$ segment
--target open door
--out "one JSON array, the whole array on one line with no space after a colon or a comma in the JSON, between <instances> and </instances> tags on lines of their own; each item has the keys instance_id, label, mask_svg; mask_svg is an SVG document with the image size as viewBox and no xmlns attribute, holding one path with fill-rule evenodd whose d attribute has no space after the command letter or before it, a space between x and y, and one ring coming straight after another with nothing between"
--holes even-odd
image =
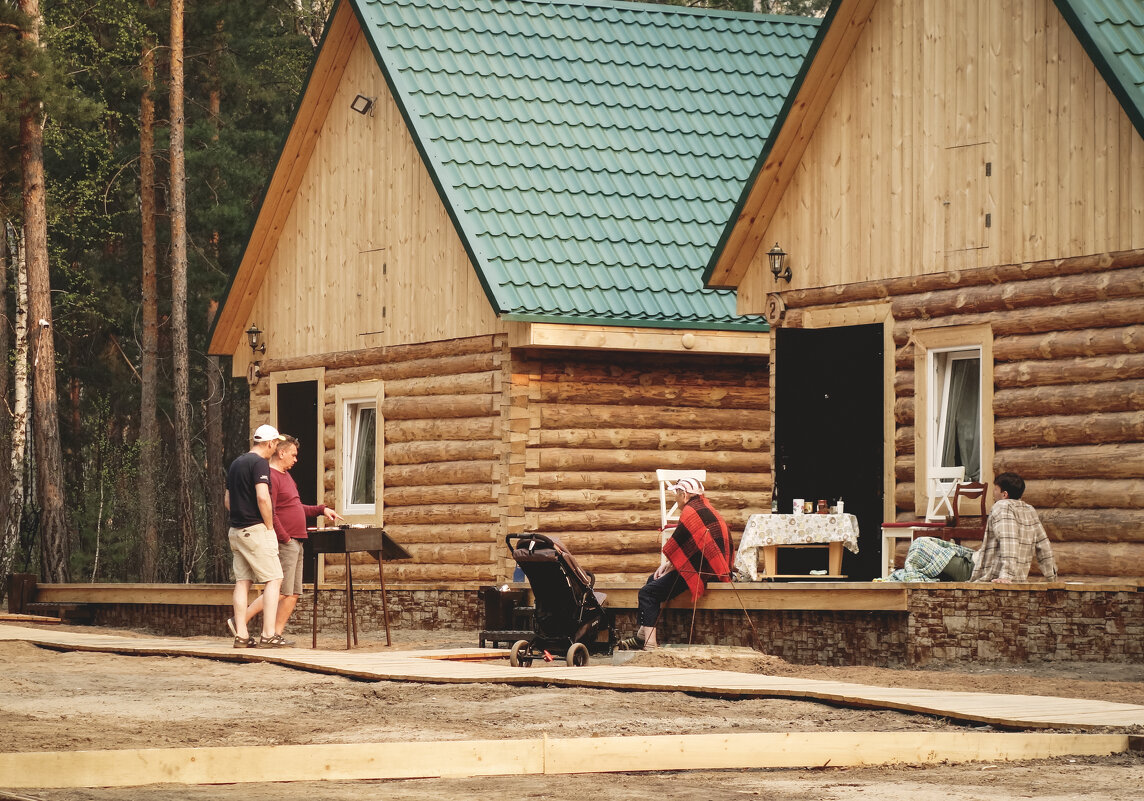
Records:
<instances>
[{"instance_id":1,"label":"open door","mask_svg":"<svg viewBox=\"0 0 1144 801\"><path fill-rule=\"evenodd\" d=\"M280 432L296 437L299 441L298 461L290 472L298 488L300 500L303 504L314 505L318 503L318 487L322 477L319 467L318 382L314 380L275 383L276 399L276 422ZM306 558L303 563L303 582L312 582L314 578L310 559ZM314 525L317 519L307 519L307 525Z\"/></svg>"},{"instance_id":2,"label":"open door","mask_svg":"<svg viewBox=\"0 0 1144 801\"><path fill-rule=\"evenodd\" d=\"M317 381L312 380L277 384L277 428L284 434L292 435L299 440L298 462L290 472L297 485L302 503L313 505L318 503L317 492L320 476L318 469L318 416Z\"/></svg>"},{"instance_id":3,"label":"open door","mask_svg":"<svg viewBox=\"0 0 1144 801\"><path fill-rule=\"evenodd\" d=\"M880 575L880 530L883 516L884 420L884 332L881 324L818 329L777 329L775 338L774 435L774 473L780 513L790 513L793 498L845 500L845 510L859 518L859 555L844 551L843 571L851 580L868 580ZM778 573L806 573L824 559L816 551L780 549Z\"/></svg>"}]
</instances>

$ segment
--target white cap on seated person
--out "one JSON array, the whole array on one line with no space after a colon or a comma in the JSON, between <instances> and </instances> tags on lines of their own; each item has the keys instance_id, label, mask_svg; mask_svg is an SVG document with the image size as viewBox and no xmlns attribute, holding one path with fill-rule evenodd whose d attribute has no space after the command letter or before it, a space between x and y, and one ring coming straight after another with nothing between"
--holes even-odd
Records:
<instances>
[{"instance_id":1,"label":"white cap on seated person","mask_svg":"<svg viewBox=\"0 0 1144 801\"><path fill-rule=\"evenodd\" d=\"M668 490L674 492L681 491L691 495L704 495L704 488L701 482L695 478L685 477L674 484L668 487Z\"/></svg>"}]
</instances>

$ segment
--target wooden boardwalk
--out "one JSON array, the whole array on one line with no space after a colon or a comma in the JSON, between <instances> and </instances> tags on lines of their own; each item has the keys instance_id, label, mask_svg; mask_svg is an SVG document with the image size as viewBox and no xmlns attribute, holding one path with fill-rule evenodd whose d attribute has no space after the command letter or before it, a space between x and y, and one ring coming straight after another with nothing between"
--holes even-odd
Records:
<instances>
[{"instance_id":1,"label":"wooden boardwalk","mask_svg":"<svg viewBox=\"0 0 1144 801\"><path fill-rule=\"evenodd\" d=\"M578 668L565 667L562 662L525 669L509 667L502 650L472 648L443 650L367 652L313 650L301 648L266 650L232 649L229 640L210 641L169 638L147 638L40 629L0 624L0 640L23 641L61 650L82 650L125 654L199 657L237 661L263 661L315 672L338 674L361 679L439 683L486 683L573 686L621 690L688 692L733 697L777 697L825 702L832 705L906 711L1018 729L1087 729L1110 727L1144 726L1144 706L1058 697L976 693L888 687L711 670L624 666L600 663Z\"/></svg>"}]
</instances>

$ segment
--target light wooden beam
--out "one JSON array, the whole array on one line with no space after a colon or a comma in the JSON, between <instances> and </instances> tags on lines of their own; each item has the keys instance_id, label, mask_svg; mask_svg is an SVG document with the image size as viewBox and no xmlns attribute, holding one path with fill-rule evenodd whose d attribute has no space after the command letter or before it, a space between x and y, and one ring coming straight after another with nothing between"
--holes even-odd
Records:
<instances>
[{"instance_id":1,"label":"light wooden beam","mask_svg":"<svg viewBox=\"0 0 1144 801\"><path fill-rule=\"evenodd\" d=\"M821 610L844 611L907 611L907 590L904 584L874 584L866 582L801 582L796 585L765 583L711 583L696 604L696 608L706 610ZM639 587L628 585L613 587L602 583L595 588L607 594L607 607L615 609L636 609ZM692 604L690 593L685 593L666 604L666 608L690 609Z\"/></svg>"},{"instance_id":2,"label":"light wooden beam","mask_svg":"<svg viewBox=\"0 0 1144 801\"><path fill-rule=\"evenodd\" d=\"M746 769L1021 760L1120 753L1130 750L1128 735L1099 735L975 732L794 732L551 739L423 742L38 752L0 753L0 786L28 788L122 787L155 784L193 785L295 781L341 781L420 778L687 770Z\"/></svg>"},{"instance_id":3,"label":"light wooden beam","mask_svg":"<svg viewBox=\"0 0 1144 801\"><path fill-rule=\"evenodd\" d=\"M580 349L687 353L717 355L768 356L770 351L770 339L765 331L724 331L693 329L673 329L544 323L515 323L510 327L509 340L511 347L575 348Z\"/></svg>"}]
</instances>

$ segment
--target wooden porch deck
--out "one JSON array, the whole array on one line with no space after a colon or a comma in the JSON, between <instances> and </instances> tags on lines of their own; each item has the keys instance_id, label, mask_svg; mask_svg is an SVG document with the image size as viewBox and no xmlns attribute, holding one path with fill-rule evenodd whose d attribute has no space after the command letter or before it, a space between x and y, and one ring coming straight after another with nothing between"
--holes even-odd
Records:
<instances>
[{"instance_id":1,"label":"wooden porch deck","mask_svg":"<svg viewBox=\"0 0 1144 801\"><path fill-rule=\"evenodd\" d=\"M1087 729L1114 727L1144 726L1144 706L1079 699L880 687L848 683L706 670L621 666L599 663L575 669L556 664L523 669L509 667L504 650L470 648L445 650L375 652L327 651L296 648L272 650L234 650L228 642L178 638L142 638L0 625L0 640L22 641L60 650L78 650L137 655L185 656L247 662L262 661L307 670L368 680L573 686L621 690L687 692L730 697L777 697L815 701L834 705L914 712L1014 729Z\"/></svg>"}]
</instances>

